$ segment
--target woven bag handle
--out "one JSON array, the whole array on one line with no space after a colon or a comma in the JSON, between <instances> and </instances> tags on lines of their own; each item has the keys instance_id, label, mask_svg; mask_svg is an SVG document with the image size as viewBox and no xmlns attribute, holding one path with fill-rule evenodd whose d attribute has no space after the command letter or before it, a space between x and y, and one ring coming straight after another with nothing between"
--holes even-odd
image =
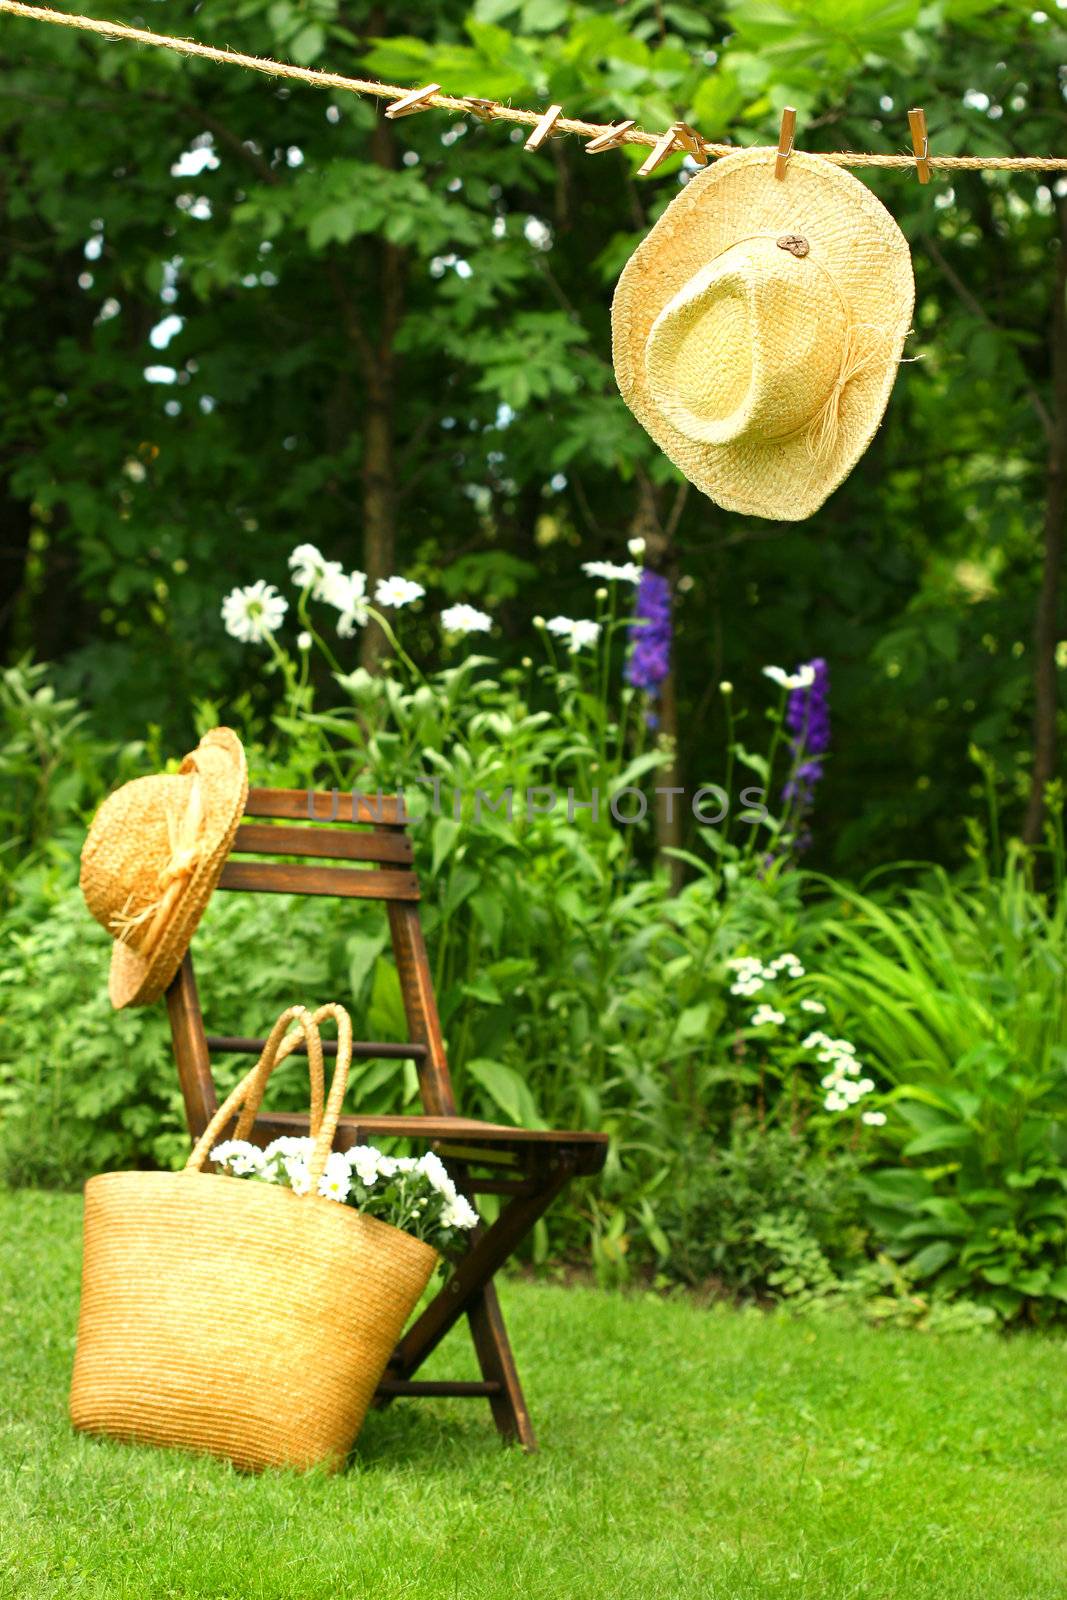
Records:
<instances>
[{"instance_id":1,"label":"woven bag handle","mask_svg":"<svg viewBox=\"0 0 1067 1600\"><path fill-rule=\"evenodd\" d=\"M315 1143L309 1167L309 1195L315 1195L331 1151L347 1085L352 1049L352 1022L346 1010L338 1004L325 1004L310 1016L303 1006L290 1007L279 1017L265 1043L260 1058L219 1107L188 1158L185 1171L201 1171L216 1140L237 1111L242 1111L234 1136L246 1137L256 1117L271 1073L298 1045L302 1039L306 1042L312 1083L322 1081L323 1065L319 1024L331 1015L337 1024L338 1042L336 1065L319 1127L314 1131ZM290 1034L285 1033L291 1022L298 1024Z\"/></svg>"},{"instance_id":2,"label":"woven bag handle","mask_svg":"<svg viewBox=\"0 0 1067 1600\"><path fill-rule=\"evenodd\" d=\"M303 1040L306 1046L310 1081L310 1132L312 1137L317 1137L320 1130L324 1107L324 1070L323 1053L316 1026L313 1041L302 1026L297 1026L284 1037L273 1055L268 1052L269 1038L257 1063L243 1081L248 1087L240 1117L234 1131L234 1139L247 1139L261 1105L267 1082L274 1068L296 1051ZM290 1008L299 1011L305 1008Z\"/></svg>"}]
</instances>

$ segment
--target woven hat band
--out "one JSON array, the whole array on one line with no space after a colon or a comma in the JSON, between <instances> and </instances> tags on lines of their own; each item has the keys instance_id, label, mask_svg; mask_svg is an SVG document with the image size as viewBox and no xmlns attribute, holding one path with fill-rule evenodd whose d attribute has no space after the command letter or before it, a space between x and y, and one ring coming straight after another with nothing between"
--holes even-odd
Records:
<instances>
[{"instance_id":1,"label":"woven hat band","mask_svg":"<svg viewBox=\"0 0 1067 1600\"><path fill-rule=\"evenodd\" d=\"M767 234L741 240L709 262L664 306L651 327L645 349L645 366L650 392L675 429L696 442L719 445L752 438L770 440L803 428L821 411L839 375L848 341L849 317L833 278L800 236Z\"/></svg>"},{"instance_id":2,"label":"woven hat band","mask_svg":"<svg viewBox=\"0 0 1067 1600\"><path fill-rule=\"evenodd\" d=\"M134 911L129 901L109 918L109 926L114 935L146 958L154 948L188 881L201 859L204 813L201 779L194 769L189 782L184 806L180 810L167 809L165 816L170 854L157 873L155 897Z\"/></svg>"}]
</instances>

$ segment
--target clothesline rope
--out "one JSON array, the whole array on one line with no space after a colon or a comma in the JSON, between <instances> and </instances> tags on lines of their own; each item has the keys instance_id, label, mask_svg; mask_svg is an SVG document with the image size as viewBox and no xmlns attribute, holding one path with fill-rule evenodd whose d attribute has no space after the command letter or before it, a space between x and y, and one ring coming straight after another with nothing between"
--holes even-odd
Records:
<instances>
[{"instance_id":1,"label":"clothesline rope","mask_svg":"<svg viewBox=\"0 0 1067 1600\"><path fill-rule=\"evenodd\" d=\"M448 95L433 87L432 92L413 94L410 86L397 86L276 61L109 21L26 4L19 0L0 0L0 11L28 19L92 33L108 38L170 50L182 55L240 67L266 75L391 101L410 98L412 111L435 108L533 128L544 122L545 112L517 108L477 97ZM692 130L685 129L675 142L670 139L671 130L653 133L634 126L596 123L560 114L552 121L551 132L604 141L603 148L622 143L680 151L691 148ZM931 154L926 158L930 167L944 171L989 169L998 170L1067 171L1067 157L1035 156L1001 157L941 156ZM913 155L842 151L820 154L824 160L846 167L915 168L918 159ZM735 152L737 145L705 140L696 136L707 158L718 158Z\"/></svg>"}]
</instances>

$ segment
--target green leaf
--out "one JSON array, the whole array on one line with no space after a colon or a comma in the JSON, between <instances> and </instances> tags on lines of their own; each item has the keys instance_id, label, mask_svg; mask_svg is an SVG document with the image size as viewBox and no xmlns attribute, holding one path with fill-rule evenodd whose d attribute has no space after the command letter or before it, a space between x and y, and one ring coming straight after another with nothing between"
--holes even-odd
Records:
<instances>
[{"instance_id":1,"label":"green leaf","mask_svg":"<svg viewBox=\"0 0 1067 1600\"><path fill-rule=\"evenodd\" d=\"M431 875L436 878L443 863L452 852L459 837L461 829L460 823L446 816L440 816L435 820L432 831L432 848Z\"/></svg>"},{"instance_id":2,"label":"green leaf","mask_svg":"<svg viewBox=\"0 0 1067 1600\"><path fill-rule=\"evenodd\" d=\"M970 1129L956 1125L944 1125L929 1130L919 1135L905 1146L902 1153L909 1157L941 1150L966 1148L974 1143L974 1136Z\"/></svg>"},{"instance_id":3,"label":"green leaf","mask_svg":"<svg viewBox=\"0 0 1067 1600\"><path fill-rule=\"evenodd\" d=\"M388 935L384 932L378 935L356 933L350 936L345 946L349 964L349 983L353 1003L359 1003L365 983L385 946Z\"/></svg>"},{"instance_id":4,"label":"green leaf","mask_svg":"<svg viewBox=\"0 0 1067 1600\"><path fill-rule=\"evenodd\" d=\"M909 1266L917 1278L922 1279L932 1276L956 1256L956 1247L947 1241L939 1240L928 1245L910 1259Z\"/></svg>"},{"instance_id":5,"label":"green leaf","mask_svg":"<svg viewBox=\"0 0 1067 1600\"><path fill-rule=\"evenodd\" d=\"M512 1067L495 1060L480 1058L468 1062L466 1070L487 1094L492 1102L512 1125L532 1128L543 1128L545 1124L540 1116L527 1083Z\"/></svg>"}]
</instances>

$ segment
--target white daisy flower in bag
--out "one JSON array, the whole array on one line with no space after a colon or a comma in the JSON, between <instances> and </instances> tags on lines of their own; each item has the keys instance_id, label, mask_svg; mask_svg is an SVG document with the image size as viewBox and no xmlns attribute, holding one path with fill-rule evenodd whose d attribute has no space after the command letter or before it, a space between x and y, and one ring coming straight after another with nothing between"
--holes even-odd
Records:
<instances>
[{"instance_id":1,"label":"white daisy flower in bag","mask_svg":"<svg viewBox=\"0 0 1067 1600\"><path fill-rule=\"evenodd\" d=\"M263 1151L245 1140L228 1140L219 1144L211 1151L210 1158L215 1164L226 1166L233 1176L245 1176L262 1173L264 1164Z\"/></svg>"},{"instance_id":2,"label":"white daisy flower in bag","mask_svg":"<svg viewBox=\"0 0 1067 1600\"><path fill-rule=\"evenodd\" d=\"M465 1196L457 1193L453 1199L447 1202L441 1213L441 1226L448 1228L471 1229L477 1225L479 1218L473 1207Z\"/></svg>"},{"instance_id":3,"label":"white daisy flower in bag","mask_svg":"<svg viewBox=\"0 0 1067 1600\"><path fill-rule=\"evenodd\" d=\"M342 1152L332 1151L327 1159L325 1170L318 1186L318 1195L342 1202L347 1199L351 1186L351 1171L348 1160Z\"/></svg>"},{"instance_id":4,"label":"white daisy flower in bag","mask_svg":"<svg viewBox=\"0 0 1067 1600\"><path fill-rule=\"evenodd\" d=\"M440 1158L431 1150L421 1157L417 1165L419 1170L439 1193L451 1204L457 1197L457 1191Z\"/></svg>"},{"instance_id":5,"label":"white daisy flower in bag","mask_svg":"<svg viewBox=\"0 0 1067 1600\"><path fill-rule=\"evenodd\" d=\"M380 1152L373 1146L354 1146L346 1154L346 1160L350 1170L366 1188L373 1187L379 1175Z\"/></svg>"}]
</instances>

